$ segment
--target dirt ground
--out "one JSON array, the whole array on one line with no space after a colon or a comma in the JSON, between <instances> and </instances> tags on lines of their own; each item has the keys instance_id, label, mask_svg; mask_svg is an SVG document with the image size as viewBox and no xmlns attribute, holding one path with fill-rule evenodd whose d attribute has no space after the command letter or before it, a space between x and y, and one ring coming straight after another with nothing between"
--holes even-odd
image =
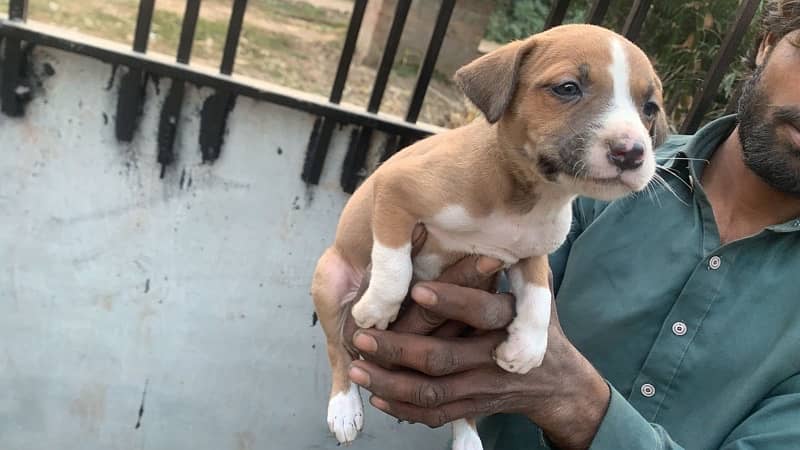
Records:
<instances>
[{"instance_id":1,"label":"dirt ground","mask_svg":"<svg viewBox=\"0 0 800 450\"><path fill-rule=\"evenodd\" d=\"M353 0L252 0L248 7L234 73L325 96L329 94L338 62L353 4ZM30 0L30 19L50 23L119 42L132 43L138 0ZM219 65L230 13L231 0L206 0L202 4L191 64L212 67ZM441 74L433 78L427 94L420 121L444 127L459 126L474 117L475 111L448 78L453 74ZM150 37L150 51L171 55L175 55L185 4L185 0L158 0ZM404 117L415 84L417 67L405 65L398 56L382 103L381 112ZM343 102L364 107L368 102L375 76L375 68L354 64L351 68ZM7 0L0 0L0 10L7 10Z\"/></svg>"}]
</instances>

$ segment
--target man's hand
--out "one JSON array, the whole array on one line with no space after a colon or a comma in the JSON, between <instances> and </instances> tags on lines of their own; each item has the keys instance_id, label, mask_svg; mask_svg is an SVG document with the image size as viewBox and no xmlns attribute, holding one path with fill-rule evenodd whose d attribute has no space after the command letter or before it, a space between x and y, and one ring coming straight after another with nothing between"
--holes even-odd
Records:
<instances>
[{"instance_id":1,"label":"man's hand","mask_svg":"<svg viewBox=\"0 0 800 450\"><path fill-rule=\"evenodd\" d=\"M588 448L605 414L610 396L607 384L591 365L564 336L554 308L549 329L548 348L542 365L523 375L509 373L496 366L492 351L507 337L504 328L512 321L514 300L510 294L492 294L485 290L492 284L493 274L500 266L499 262L486 258L467 258L445 272L438 282L418 283L411 291L413 302L389 331L359 330L353 335L353 345L366 360L352 362L350 379L373 393L370 401L373 406L400 419L437 427L461 418L498 413L517 413L526 415L541 428L558 448ZM456 337L463 333L465 323L480 331L469 337Z\"/></svg>"}]
</instances>

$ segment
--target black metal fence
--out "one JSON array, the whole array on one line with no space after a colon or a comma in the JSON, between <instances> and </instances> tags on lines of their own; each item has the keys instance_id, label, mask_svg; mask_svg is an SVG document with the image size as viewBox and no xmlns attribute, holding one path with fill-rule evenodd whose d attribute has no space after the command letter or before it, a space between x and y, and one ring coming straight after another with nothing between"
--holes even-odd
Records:
<instances>
[{"instance_id":1,"label":"black metal fence","mask_svg":"<svg viewBox=\"0 0 800 450\"><path fill-rule=\"evenodd\" d=\"M322 101L250 84L231 77L248 2L244 0L233 1L219 73L211 73L189 66L201 0L187 0L175 63L166 63L146 55L156 0L140 0L132 50L123 51L92 42L81 42L26 22L29 0L9 0L9 19L0 21L0 41L3 45L0 96L3 112L10 116L22 116L26 99L23 78L28 50L36 44L90 56L128 69L120 82L115 128L117 138L124 143L132 140L141 115L148 75L170 77L173 82L162 109L158 132L158 161L164 168L175 162L173 148L184 97L185 83L213 88L216 92L206 100L202 110L199 143L204 162L214 162L222 149L227 119L237 96L246 96L308 112L318 116L309 140L302 176L305 183L318 184L334 130L340 124L354 125L340 180L342 188L347 192L353 192L363 175L365 163L375 130L389 135L381 156L383 161L400 149L433 133L432 128L416 124L457 0L442 0L405 117L401 119L378 114L411 5L412 0L398 0L366 110L362 111L340 105L368 0L355 0L335 78L328 101ZM738 47L758 8L759 0L743 0L702 84L694 97L690 111L679 131L692 134L698 128L735 56ZM620 33L636 43L653 0L635 0ZM560 25L566 16L571 0L555 0L544 28ZM585 19L586 23L601 24L612 0L594 0Z\"/></svg>"}]
</instances>

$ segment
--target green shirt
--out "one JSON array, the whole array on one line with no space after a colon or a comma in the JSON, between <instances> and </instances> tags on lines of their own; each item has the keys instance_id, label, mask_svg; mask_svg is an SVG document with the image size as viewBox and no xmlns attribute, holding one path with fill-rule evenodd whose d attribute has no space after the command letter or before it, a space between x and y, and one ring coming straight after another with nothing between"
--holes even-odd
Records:
<instances>
[{"instance_id":1,"label":"green shirt","mask_svg":"<svg viewBox=\"0 0 800 450\"><path fill-rule=\"evenodd\" d=\"M800 232L800 219L770 227L751 237L722 245L709 201L698 181L706 163L685 158L707 160L735 126L735 117L727 116L710 123L693 136L673 136L657 153L666 167L658 170L674 193L663 187L610 203L581 199L575 202L573 228L565 245L551 257L560 320L567 336L608 381L612 392L609 408L591 447L598 450L715 449L800 449ZM497 415L484 420L480 426L485 448L501 450L549 448L539 429L520 416Z\"/></svg>"}]
</instances>

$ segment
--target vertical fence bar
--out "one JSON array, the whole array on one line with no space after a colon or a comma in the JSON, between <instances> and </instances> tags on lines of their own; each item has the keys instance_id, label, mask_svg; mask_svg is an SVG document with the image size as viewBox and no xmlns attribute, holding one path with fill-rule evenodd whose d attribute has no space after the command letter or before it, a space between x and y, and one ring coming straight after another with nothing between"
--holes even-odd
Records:
<instances>
[{"instance_id":1,"label":"vertical fence bar","mask_svg":"<svg viewBox=\"0 0 800 450\"><path fill-rule=\"evenodd\" d=\"M622 34L631 41L635 42L637 40L652 3L652 0L635 0L630 12L623 27Z\"/></svg>"},{"instance_id":2,"label":"vertical fence bar","mask_svg":"<svg viewBox=\"0 0 800 450\"><path fill-rule=\"evenodd\" d=\"M29 4L28 0L10 0L9 5L9 17L11 20L22 21L27 21L28 9Z\"/></svg>"},{"instance_id":3,"label":"vertical fence bar","mask_svg":"<svg viewBox=\"0 0 800 450\"><path fill-rule=\"evenodd\" d=\"M332 89L330 99L332 103L338 104L341 100L357 43L357 39L359 34L367 4L367 0L356 0L353 9L345 40Z\"/></svg>"},{"instance_id":4,"label":"vertical fence bar","mask_svg":"<svg viewBox=\"0 0 800 450\"><path fill-rule=\"evenodd\" d=\"M567 11L571 0L556 0L552 8L551 9L547 19L546 18L544 29L546 30L562 24L566 16Z\"/></svg>"},{"instance_id":5,"label":"vertical fence bar","mask_svg":"<svg viewBox=\"0 0 800 450\"><path fill-rule=\"evenodd\" d=\"M388 35L387 40L368 104L367 111L371 113L378 113L394 61L411 4L411 0L398 0L392 24ZM349 148L344 161L340 184L345 192L351 193L355 190L360 172L363 168L372 137L373 128L362 127L359 131L354 145Z\"/></svg>"},{"instance_id":6,"label":"vertical fence bar","mask_svg":"<svg viewBox=\"0 0 800 450\"><path fill-rule=\"evenodd\" d=\"M432 34L421 66L419 71L405 120L411 123L416 123L419 117L431 78L446 35L455 5L455 0L442 0ZM383 162L398 150L411 144L412 140L407 137L397 139L390 139L381 158Z\"/></svg>"},{"instance_id":7,"label":"vertical fence bar","mask_svg":"<svg viewBox=\"0 0 800 450\"><path fill-rule=\"evenodd\" d=\"M235 0L233 6L224 48L222 63L220 69L221 73L227 75L232 74L242 29L244 16L247 5L247 0Z\"/></svg>"},{"instance_id":8,"label":"vertical fence bar","mask_svg":"<svg viewBox=\"0 0 800 450\"><path fill-rule=\"evenodd\" d=\"M133 46L134 51L142 53L146 52L147 46L148 45L154 9L155 0L140 0L134 39Z\"/></svg>"},{"instance_id":9,"label":"vertical fence bar","mask_svg":"<svg viewBox=\"0 0 800 450\"><path fill-rule=\"evenodd\" d=\"M406 116L406 121L414 123L418 120L426 93L435 68L438 57L446 35L455 4L455 0L443 0L441 5L436 21L432 35L419 71L412 97Z\"/></svg>"},{"instance_id":10,"label":"vertical fence bar","mask_svg":"<svg viewBox=\"0 0 800 450\"><path fill-rule=\"evenodd\" d=\"M161 112L157 138L158 148L158 161L162 168L161 177L163 178L166 167L175 162L174 145L182 109L185 91L185 83L181 80L173 79ZM201 0L187 0L178 47L176 61L184 65L189 63L201 5Z\"/></svg>"},{"instance_id":11,"label":"vertical fence bar","mask_svg":"<svg viewBox=\"0 0 800 450\"><path fill-rule=\"evenodd\" d=\"M201 115L201 123L199 140L204 163L217 161L223 146L228 117L236 102L236 95L227 91L219 91L207 98L204 103ZM232 75L243 25L248 0L234 0L220 67L220 74L227 75Z\"/></svg>"},{"instance_id":12,"label":"vertical fence bar","mask_svg":"<svg viewBox=\"0 0 800 450\"><path fill-rule=\"evenodd\" d=\"M743 38L758 8L759 0L745 0L740 4L733 24L730 28L721 45L704 80L703 84L695 95L689 113L683 123L680 131L684 134L694 133L698 128L705 114L711 105L724 75L730 65Z\"/></svg>"},{"instance_id":13,"label":"vertical fence bar","mask_svg":"<svg viewBox=\"0 0 800 450\"><path fill-rule=\"evenodd\" d=\"M301 177L304 182L316 185L319 181L336 122L328 118L317 118L309 142L307 152ZM331 103L337 104L341 101L364 15L368 0L356 0L354 4L335 78L329 99Z\"/></svg>"},{"instance_id":14,"label":"vertical fence bar","mask_svg":"<svg viewBox=\"0 0 800 450\"><path fill-rule=\"evenodd\" d=\"M398 48L402 34L411 4L411 0L399 0L397 6L384 51L376 76L372 92L367 108L370 113L377 113L380 107Z\"/></svg>"},{"instance_id":15,"label":"vertical fence bar","mask_svg":"<svg viewBox=\"0 0 800 450\"><path fill-rule=\"evenodd\" d=\"M589 24L601 25L603 21L608 10L610 4L610 0L594 0L594 1L584 21Z\"/></svg>"},{"instance_id":16,"label":"vertical fence bar","mask_svg":"<svg viewBox=\"0 0 800 450\"><path fill-rule=\"evenodd\" d=\"M138 127L146 94L146 83L147 75L142 69L131 69L121 78L115 126L117 139L123 142L131 142ZM144 54L147 50L154 9L155 0L140 0L132 50Z\"/></svg>"},{"instance_id":17,"label":"vertical fence bar","mask_svg":"<svg viewBox=\"0 0 800 450\"><path fill-rule=\"evenodd\" d=\"M201 0L188 0L186 5L179 43L176 61L183 64L188 64L190 60L194 38L199 17L199 13L201 4Z\"/></svg>"}]
</instances>

